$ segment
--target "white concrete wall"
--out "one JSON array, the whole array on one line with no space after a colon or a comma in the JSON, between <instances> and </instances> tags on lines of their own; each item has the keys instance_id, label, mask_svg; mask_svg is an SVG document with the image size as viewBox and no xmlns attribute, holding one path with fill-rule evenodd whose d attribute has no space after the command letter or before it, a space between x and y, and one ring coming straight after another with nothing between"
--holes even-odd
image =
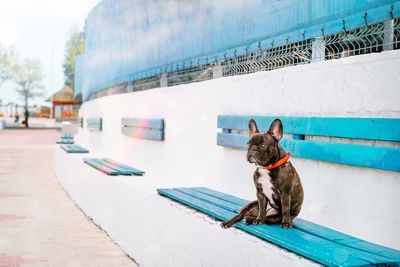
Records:
<instances>
[{"instance_id":1,"label":"white concrete wall","mask_svg":"<svg viewBox=\"0 0 400 267\"><path fill-rule=\"evenodd\" d=\"M278 263L282 266L317 266L315 263L257 238L246 234L237 229L223 230L217 222L205 215L158 196L155 192L157 176L148 175L144 177L132 177L128 176L112 177L100 173L96 170L86 165L82 169L82 155L71 155L58 148L56 153L57 163L57 173L63 186L77 205L116 241L121 247L126 252L142 266L175 266L273 266Z\"/></svg>"},{"instance_id":2,"label":"white concrete wall","mask_svg":"<svg viewBox=\"0 0 400 267\"><path fill-rule=\"evenodd\" d=\"M93 178L90 186L80 188L81 179L88 174L80 162L75 166L81 174L77 179L63 171L66 160L59 160L58 174L63 185L80 207L99 223L132 256L150 265L141 252L139 244L150 245L144 235L123 236L122 231L114 235L116 224L111 226L105 223L116 214L106 212L107 206L111 209L126 208L125 222L121 221L119 225L128 229L133 224L144 232L150 232L156 227L161 235L175 234L179 229L171 229L157 221L147 220L145 214L154 208L165 216L174 216L176 207L171 208L167 201L159 199L154 190L159 187L188 186L204 186L249 199L255 199L255 191L252 179L254 168L245 160L245 152L216 146L217 114L295 116L374 117L400 117L400 51L389 51L384 53L353 57L240 76L222 78L204 82L99 98L85 103L80 110L80 117L103 117L103 132L89 132L86 128L80 129L76 139L79 144L88 147L94 155L110 157L146 171L144 178L110 178L106 181L109 186L101 192L110 196L116 203L99 202L97 180ZM305 199L300 217L373 242L400 249L400 214L397 206L400 201L400 177L399 173L293 158L292 162L300 175L305 192ZM164 118L166 123L165 142L143 140L120 135L120 117ZM118 204L121 190L132 191L132 202ZM169 236L155 240L152 245L155 250L168 245L165 241ZM134 204L145 202L141 194L135 195L135 191L146 192L154 200L142 205ZM188 232L176 239L184 238L188 242L197 242ZM211 259L200 258L203 263L212 263ZM222 230L209 231L210 236ZM197 218L186 223L198 223ZM95 206L102 210L95 213ZM88 200L92 193L94 198ZM135 213L144 217L136 217ZM187 246L188 250L195 248Z\"/></svg>"}]
</instances>

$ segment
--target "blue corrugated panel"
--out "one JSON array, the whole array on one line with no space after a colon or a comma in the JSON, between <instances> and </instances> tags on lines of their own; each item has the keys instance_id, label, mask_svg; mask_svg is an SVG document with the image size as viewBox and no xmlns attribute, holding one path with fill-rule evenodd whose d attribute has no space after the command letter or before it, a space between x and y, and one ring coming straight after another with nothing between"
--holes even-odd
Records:
<instances>
[{"instance_id":1,"label":"blue corrugated panel","mask_svg":"<svg viewBox=\"0 0 400 267\"><path fill-rule=\"evenodd\" d=\"M347 30L365 26L364 16L367 12L366 23L371 24L383 21L400 16L400 7L399 0L327 0L323 1L293 0L241 1L226 5L216 1L203 1L199 0L187 1L173 0L169 1L123 0L103 0L89 15L86 22L85 51L85 61L82 65L83 82L82 86L85 99L92 93L120 82L129 81L132 74L139 73L146 70L168 66L174 63L173 70L182 69L183 63L192 60L194 65L215 61L214 53L225 54L228 58L258 50L259 45L264 49L313 38L322 35L323 28L325 35L341 32L344 26ZM155 74L147 73L144 77ZM122 77L126 79L117 80Z\"/></svg>"}]
</instances>

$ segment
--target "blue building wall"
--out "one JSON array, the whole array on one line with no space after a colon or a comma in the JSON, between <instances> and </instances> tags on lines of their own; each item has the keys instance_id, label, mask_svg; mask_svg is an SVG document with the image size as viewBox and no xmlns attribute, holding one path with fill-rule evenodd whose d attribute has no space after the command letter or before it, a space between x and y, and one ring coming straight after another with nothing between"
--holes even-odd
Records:
<instances>
[{"instance_id":1,"label":"blue building wall","mask_svg":"<svg viewBox=\"0 0 400 267\"><path fill-rule=\"evenodd\" d=\"M391 16L398 17L400 12L400 0L241 0L235 1L217 0L103 0L89 15L86 22L85 53L84 60L80 61L82 74L82 87L84 100L94 92L113 85L183 66L202 64L227 57L231 57L260 49L264 49L315 37L340 32L344 27L348 30L363 26L366 22L370 24L390 19Z\"/></svg>"}]
</instances>

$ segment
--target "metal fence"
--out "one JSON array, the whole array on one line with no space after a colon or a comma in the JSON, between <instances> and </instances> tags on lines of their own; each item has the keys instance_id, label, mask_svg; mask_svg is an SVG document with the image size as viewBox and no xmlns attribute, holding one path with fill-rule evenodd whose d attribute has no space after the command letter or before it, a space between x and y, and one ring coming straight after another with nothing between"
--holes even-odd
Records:
<instances>
[{"instance_id":1,"label":"metal fence","mask_svg":"<svg viewBox=\"0 0 400 267\"><path fill-rule=\"evenodd\" d=\"M325 60L337 59L357 55L380 52L384 50L400 49L400 20L396 19L372 25L367 25L364 27L349 31L343 30L343 32L327 36L323 36L323 30L321 37L310 40L306 40L286 45L257 52L227 60L222 63L223 69L223 76L228 76L244 74L260 71L268 71L284 67L310 63Z\"/></svg>"},{"instance_id":2,"label":"metal fence","mask_svg":"<svg viewBox=\"0 0 400 267\"><path fill-rule=\"evenodd\" d=\"M365 54L381 52L385 50L389 50L400 49L400 19L393 19L384 22L371 25L366 24L364 27L348 31L344 26L342 32L335 34L325 36L322 28L321 31L321 36L317 38L302 41L276 47L271 43L271 48L262 50L260 46L259 51L217 61L217 60L204 65L190 63L190 65L185 67L184 64L180 69L173 71L168 71L168 69L153 76L121 84L97 92L88 97L91 99L106 95L122 93L145 90L156 88L203 81L226 76L240 75L262 71L269 71L285 67L315 62Z\"/></svg>"}]
</instances>

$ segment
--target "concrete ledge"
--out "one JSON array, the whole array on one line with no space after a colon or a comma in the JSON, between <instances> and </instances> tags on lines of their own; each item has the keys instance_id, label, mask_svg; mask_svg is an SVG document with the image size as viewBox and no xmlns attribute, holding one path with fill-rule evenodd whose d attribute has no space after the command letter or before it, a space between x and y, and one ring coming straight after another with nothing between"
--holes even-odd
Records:
<instances>
[{"instance_id":1,"label":"concrete ledge","mask_svg":"<svg viewBox=\"0 0 400 267\"><path fill-rule=\"evenodd\" d=\"M108 233L113 240L120 245L123 250L143 266L266 266L270 265L289 266L312 266L317 264L295 254L236 229L223 230L216 221L201 213L159 196L156 192L156 188L162 187L185 186L202 186L198 184L185 184L149 174L142 177L128 176L120 176L116 177L108 176L83 163L82 158L89 155L67 154L59 146L56 150L56 173L61 184L76 204L104 230ZM89 154L94 157L99 155Z\"/></svg>"}]
</instances>

